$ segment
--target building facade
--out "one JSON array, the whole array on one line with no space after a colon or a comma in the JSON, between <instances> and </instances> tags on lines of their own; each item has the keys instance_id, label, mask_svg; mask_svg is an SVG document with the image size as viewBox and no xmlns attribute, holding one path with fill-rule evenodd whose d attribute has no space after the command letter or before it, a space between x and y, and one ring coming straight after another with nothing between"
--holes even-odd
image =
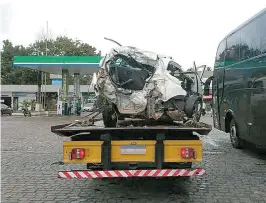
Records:
<instances>
[{"instance_id":1,"label":"building facade","mask_svg":"<svg viewBox=\"0 0 266 203\"><path fill-rule=\"evenodd\" d=\"M37 92L38 90L38 86L36 85L1 85L1 103L3 103L7 105L13 109L15 111L20 110L21 108L22 103L27 100L28 101L36 101ZM57 84L53 84L55 85L42 85L41 89L42 91L43 100L42 103L45 104L45 110L56 110L56 106L58 95L59 90L61 89L61 85ZM92 94L89 94L90 90L89 89L90 85L81 85L80 88L82 105L84 105L90 98ZM74 88L72 84L69 87L69 93L68 95L70 103L73 99L74 95L73 90L74 92Z\"/></svg>"}]
</instances>

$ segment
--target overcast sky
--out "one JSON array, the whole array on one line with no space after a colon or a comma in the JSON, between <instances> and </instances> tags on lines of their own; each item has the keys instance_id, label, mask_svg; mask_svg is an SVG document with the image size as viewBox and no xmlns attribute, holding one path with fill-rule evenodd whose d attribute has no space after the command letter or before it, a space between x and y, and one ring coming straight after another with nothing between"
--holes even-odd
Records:
<instances>
[{"instance_id":1,"label":"overcast sky","mask_svg":"<svg viewBox=\"0 0 266 203\"><path fill-rule=\"evenodd\" d=\"M225 35L249 18L261 10L266 7L266 0L260 0L245 1L237 0L185 0L183 1L173 0L98 0L94 1L88 0L0 0L0 34L2 39L8 38L15 44L21 44L26 45L33 42L37 39L37 35L42 29L46 27L46 21L49 21L49 29L54 37L61 34L65 34L70 37L77 38L94 46L105 54L114 44L103 39L105 37L113 38L124 45L134 46L171 56L186 69L191 66L194 59L197 65L207 64L213 68L215 52L219 43Z\"/></svg>"}]
</instances>

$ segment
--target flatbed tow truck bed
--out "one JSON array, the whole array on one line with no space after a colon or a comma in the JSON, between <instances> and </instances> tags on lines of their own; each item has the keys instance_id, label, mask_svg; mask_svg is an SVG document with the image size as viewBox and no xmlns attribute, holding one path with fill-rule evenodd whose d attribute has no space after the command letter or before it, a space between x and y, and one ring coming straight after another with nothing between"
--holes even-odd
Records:
<instances>
[{"instance_id":1,"label":"flatbed tow truck bed","mask_svg":"<svg viewBox=\"0 0 266 203\"><path fill-rule=\"evenodd\" d=\"M199 176L207 174L203 168L193 168L191 163L202 162L202 142L197 134L206 135L211 131L212 127L204 123L199 123L198 127L191 127L179 124L175 125L137 126L122 126L114 128L110 128L91 126L73 126L73 124L68 124L52 126L51 131L60 136L69 137L71 141L65 141L63 147L63 159L65 164L83 164L87 166L87 170L58 171L58 178L62 178L71 179L76 178L80 179L85 178L118 178L141 177L165 177L188 176Z\"/></svg>"}]
</instances>

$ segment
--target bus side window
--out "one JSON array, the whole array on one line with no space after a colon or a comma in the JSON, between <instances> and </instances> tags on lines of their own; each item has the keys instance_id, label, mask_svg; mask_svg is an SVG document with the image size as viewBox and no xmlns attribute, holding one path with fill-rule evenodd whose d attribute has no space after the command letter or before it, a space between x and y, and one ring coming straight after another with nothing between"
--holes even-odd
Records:
<instances>
[{"instance_id":1,"label":"bus side window","mask_svg":"<svg viewBox=\"0 0 266 203\"><path fill-rule=\"evenodd\" d=\"M266 53L266 12L261 18L261 31L262 29L261 34L261 41L260 43L261 47L260 47L262 55L264 53Z\"/></svg>"},{"instance_id":2,"label":"bus side window","mask_svg":"<svg viewBox=\"0 0 266 203\"><path fill-rule=\"evenodd\" d=\"M223 67L224 65L224 60L226 52L226 40L224 40L219 44L216 54L215 63L214 68Z\"/></svg>"},{"instance_id":3,"label":"bus side window","mask_svg":"<svg viewBox=\"0 0 266 203\"><path fill-rule=\"evenodd\" d=\"M238 32L231 35L227 38L227 50L225 60L230 63L227 65L231 65L231 63L234 63L239 61L240 51L240 45L239 47L240 41L240 32L239 34Z\"/></svg>"}]
</instances>

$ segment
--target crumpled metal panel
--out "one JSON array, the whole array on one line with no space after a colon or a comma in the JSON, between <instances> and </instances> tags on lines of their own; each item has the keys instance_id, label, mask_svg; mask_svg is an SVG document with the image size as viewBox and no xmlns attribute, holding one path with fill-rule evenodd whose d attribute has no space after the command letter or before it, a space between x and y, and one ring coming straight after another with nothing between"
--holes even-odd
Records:
<instances>
[{"instance_id":1,"label":"crumpled metal panel","mask_svg":"<svg viewBox=\"0 0 266 203\"><path fill-rule=\"evenodd\" d=\"M171 58L160 57L158 54L133 47L125 47L121 46L111 50L100 63L100 70L97 76L97 88L100 93L108 100L113 103L117 106L118 110L121 114L140 114L146 109L148 102L148 97L153 98L154 102L166 101L178 95L186 95L187 93L181 86L181 81L177 78L171 75L167 70L167 66ZM110 79L108 72L108 67L105 63L117 55L117 54L124 55L132 58L141 64L145 64L154 67L155 71L152 76L146 79L146 83L143 89L139 91L134 90L126 90L122 88L118 88ZM155 114L156 109L153 109ZM152 115L148 116L152 118Z\"/></svg>"}]
</instances>

